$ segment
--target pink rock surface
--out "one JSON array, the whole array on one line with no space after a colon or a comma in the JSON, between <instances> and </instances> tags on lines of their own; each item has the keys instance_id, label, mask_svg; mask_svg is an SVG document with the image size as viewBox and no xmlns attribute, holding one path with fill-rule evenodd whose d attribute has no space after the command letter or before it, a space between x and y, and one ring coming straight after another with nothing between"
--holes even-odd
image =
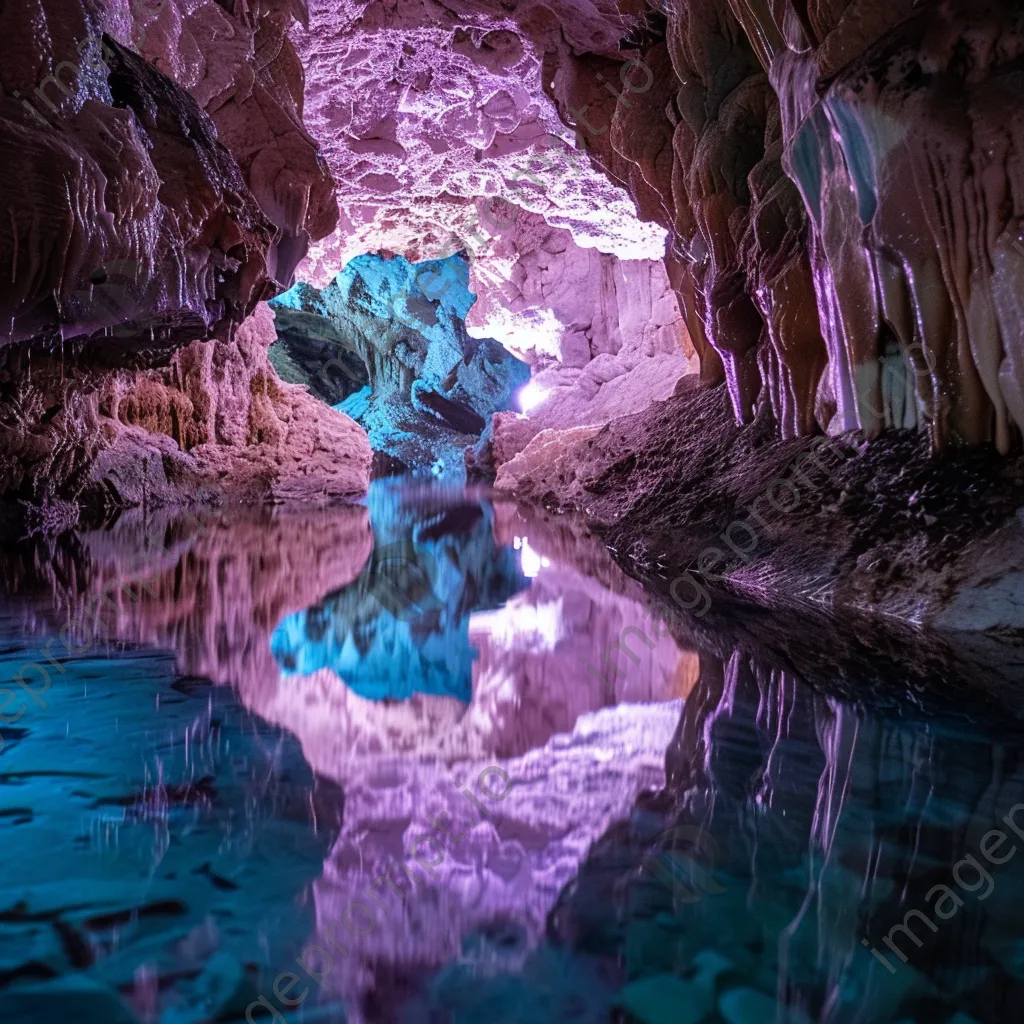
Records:
<instances>
[{"instance_id":1,"label":"pink rock surface","mask_svg":"<svg viewBox=\"0 0 1024 1024\"><path fill-rule=\"evenodd\" d=\"M492 243L493 258L473 262L471 285L479 296L466 319L472 335L495 338L539 369L556 360L564 366L581 368L598 354L624 352L627 358L658 353L692 353L679 308L661 260L623 260L594 248L580 248L568 230L550 227L540 215L518 212L511 227Z\"/></svg>"},{"instance_id":2,"label":"pink rock surface","mask_svg":"<svg viewBox=\"0 0 1024 1024\"><path fill-rule=\"evenodd\" d=\"M271 308L263 304L237 329L231 342L194 342L176 355L167 371L156 371L127 381L123 378L102 399L113 420L130 428L141 427L151 434L171 436L202 477L216 480L235 497L314 500L363 494L368 486L372 454L365 432L348 417L313 398L304 387L282 383L267 358L267 349L276 339Z\"/></svg>"},{"instance_id":3,"label":"pink rock surface","mask_svg":"<svg viewBox=\"0 0 1024 1024\"><path fill-rule=\"evenodd\" d=\"M549 68L581 51L612 53L633 20L607 2L588 6L526 4L512 11L501 5L382 4L330 3L318 0L311 5L309 27L291 33L307 70L306 121L321 143L338 185L343 214L337 233L312 248L304 273L313 283L324 284L349 258L367 251L388 250L415 260L466 250L471 257L471 287L479 297L467 323L475 337L496 337L513 352L583 367L593 355L643 341L658 351L677 351L688 343L663 269L664 229L641 218L627 191L581 149L550 93Z\"/></svg>"},{"instance_id":4,"label":"pink rock surface","mask_svg":"<svg viewBox=\"0 0 1024 1024\"><path fill-rule=\"evenodd\" d=\"M334 231L338 214L333 181L317 145L303 125L303 70L287 32L296 18L305 17L304 3L276 0L254 6L224 4L209 0L111 0L106 27L121 41L136 50L186 90L214 120L221 141L235 156L250 188L265 214L281 231L268 253L268 269L273 278L288 288L295 266L304 257L309 241Z\"/></svg>"},{"instance_id":5,"label":"pink rock surface","mask_svg":"<svg viewBox=\"0 0 1024 1024\"><path fill-rule=\"evenodd\" d=\"M525 521L509 506L497 510L502 542L518 541L525 570L534 575L532 586L498 610L473 615L470 635L481 656L474 670L473 700L467 709L443 698L419 697L404 705L381 707L340 689L335 679L291 677L260 713L295 731L312 766L345 786L347 820L315 889L318 934L323 935L394 860L406 861L417 892L403 903L388 889L379 897L392 906L392 914L378 913L378 928L351 944L351 957L339 961L326 987L344 1000L354 1020L371 1020L365 998L397 969L445 963L459 953L464 938L480 928L511 918L523 920L525 934L510 956L513 965L543 938L548 914L592 844L610 824L627 814L641 792L665 785L664 752L678 724L681 704L698 676L697 655L680 649L631 595L612 591L560 560L567 554L539 525ZM604 682L588 671L632 627L651 637L651 646L630 640L638 662L620 658L621 676ZM434 859L419 841L440 820L462 839L443 842L445 855L429 875L410 858ZM508 796L490 804L475 787L482 770L498 766L515 782ZM606 553L593 549L603 569L629 590ZM459 789L471 788L489 812L483 817ZM489 776L492 793L503 790L499 775ZM489 964L490 949L470 952Z\"/></svg>"},{"instance_id":6,"label":"pink rock surface","mask_svg":"<svg viewBox=\"0 0 1024 1024\"><path fill-rule=\"evenodd\" d=\"M316 284L332 276L352 255L384 249L418 260L466 249L471 259L471 287L478 297L466 325L476 337L493 337L532 365L537 387L554 397L529 415L530 425L503 415L496 445L510 458L541 429L602 423L668 394L678 377L695 368L686 329L664 266L664 229L641 217L625 186L586 150L595 140L577 137L564 108L572 77L558 69L572 67L578 53L613 55L635 19L604 2L592 6L523 4L512 11L501 5L382 4L329 3L319 0L311 5L309 25L291 33L307 70L306 121L319 139L339 185L343 215L337 234L312 248L304 271ZM593 123L602 135L606 118Z\"/></svg>"},{"instance_id":7,"label":"pink rock surface","mask_svg":"<svg viewBox=\"0 0 1024 1024\"><path fill-rule=\"evenodd\" d=\"M502 427L495 426L494 462L498 468L494 487L498 490L511 493L519 491L525 478L538 486L542 485L546 474L555 463L568 457L573 448L594 436L601 428L597 426L572 427L563 429L544 429L527 439L534 425L525 419L506 421Z\"/></svg>"},{"instance_id":8,"label":"pink rock surface","mask_svg":"<svg viewBox=\"0 0 1024 1024\"><path fill-rule=\"evenodd\" d=\"M271 309L263 303L234 332L231 341L194 341L175 354L166 368L113 370L87 361L82 365L67 363L58 356L37 357L30 374L25 365L11 358L3 368L4 387L0 392L0 490L19 490L47 503L59 500L79 501L96 513L129 507L171 505L200 500L317 500L359 495L367 491L372 453L364 431L349 418L313 398L304 388L281 382L266 355L276 336Z\"/></svg>"},{"instance_id":9,"label":"pink rock surface","mask_svg":"<svg viewBox=\"0 0 1024 1024\"><path fill-rule=\"evenodd\" d=\"M576 246L566 232L533 224L536 249L518 254L509 283L499 292L485 292L469 316L515 352L518 348L534 366L524 414L500 413L494 415L491 446L494 469L498 469L521 452L543 430L546 440L512 475L518 475L536 464L542 447L571 444L578 430L600 426L620 416L638 412L670 396L680 378L700 368L663 264L655 261L627 261ZM566 436L556 442L553 433L566 430Z\"/></svg>"},{"instance_id":10,"label":"pink rock surface","mask_svg":"<svg viewBox=\"0 0 1024 1024\"><path fill-rule=\"evenodd\" d=\"M450 254L453 230L467 244L466 219L477 217L472 202L478 196L502 196L523 209L539 212L549 224L568 228L581 245L597 245L624 258L659 258L663 252L664 230L639 222L630 196L581 156L573 157L573 132L566 128L546 90L543 68L555 53L568 57L573 50L613 51L631 21L606 0L584 8L569 3L525 4L512 12L500 4L360 3L349 0L312 0L308 28L291 32L307 74L305 121L322 145L337 182L343 214L337 235L313 253L317 265L333 275L350 256L384 247L416 259ZM543 167L533 166L539 140L547 140L556 151Z\"/></svg>"},{"instance_id":11,"label":"pink rock surface","mask_svg":"<svg viewBox=\"0 0 1024 1024\"><path fill-rule=\"evenodd\" d=\"M177 0L34 0L1 13L0 110L0 279L0 410L0 491L49 502L84 498L100 508L193 500L196 486L216 481L247 499L313 497L363 493L368 482L369 448L361 429L296 388L282 385L267 362L266 348L274 339L272 315L256 304L287 287L310 239L334 229L337 211L330 174L302 123L302 72L286 32L301 6L274 2L253 6Z\"/></svg>"}]
</instances>

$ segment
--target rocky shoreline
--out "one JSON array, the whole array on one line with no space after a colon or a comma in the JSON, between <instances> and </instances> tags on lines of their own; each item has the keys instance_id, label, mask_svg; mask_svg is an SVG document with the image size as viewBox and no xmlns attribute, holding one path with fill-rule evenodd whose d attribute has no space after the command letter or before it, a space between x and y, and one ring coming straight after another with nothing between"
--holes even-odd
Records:
<instances>
[{"instance_id":1,"label":"rocky shoreline","mask_svg":"<svg viewBox=\"0 0 1024 1024\"><path fill-rule=\"evenodd\" d=\"M724 386L707 388L692 377L682 380L671 398L643 414L621 417L582 441L562 447L549 442L550 459L542 466L530 461L529 475L517 476L514 462L499 471L497 489L554 512L578 512L610 548L625 571L668 598L673 587L675 607L699 617L724 593L766 608L839 613L852 611L913 626L968 632L1015 632L1024 628L1024 609L1013 596L1024 562L1024 534L1018 512L1024 502L1024 457L1001 458L989 447L951 451L939 460L930 453L927 438L913 431L891 431L869 442L860 431L838 437L780 440L769 410L763 405L751 426L736 427Z\"/></svg>"}]
</instances>

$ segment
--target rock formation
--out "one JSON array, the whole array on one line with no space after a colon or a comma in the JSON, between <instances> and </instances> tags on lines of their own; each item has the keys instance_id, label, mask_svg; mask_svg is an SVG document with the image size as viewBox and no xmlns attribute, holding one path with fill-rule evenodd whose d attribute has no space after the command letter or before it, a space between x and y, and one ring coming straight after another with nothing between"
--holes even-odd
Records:
<instances>
[{"instance_id":1,"label":"rock formation","mask_svg":"<svg viewBox=\"0 0 1024 1024\"><path fill-rule=\"evenodd\" d=\"M370 450L351 422L280 382L265 357L274 335L270 314L257 303L288 287L310 238L331 231L337 219L333 183L301 121L302 76L286 34L293 13L286 7L232 15L216 3L188 5L162 0L131 13L123 1L34 2L4 14L0 142L3 152L0 313L0 406L3 410L0 493L54 508L62 501L104 510L191 500L215 485L237 497L359 494L366 489ZM76 512L46 512L50 526L74 522Z\"/></svg>"},{"instance_id":2,"label":"rock formation","mask_svg":"<svg viewBox=\"0 0 1024 1024\"><path fill-rule=\"evenodd\" d=\"M671 598L677 609L701 617L730 594L777 609L792 607L880 613L918 625L956 631L1021 629L1024 623L1014 592L1024 566L1024 533L1018 511L1024 501L1024 457L1002 458L991 447L950 452L939 462L929 457L929 437L916 432L894 432L868 444L856 435L777 441L778 427L767 408L748 426L736 425L730 393L724 386L708 389L688 377L671 398L655 406L656 414L636 413L558 443L543 434L499 472L498 486L533 502L563 511L579 510L616 553L625 570Z\"/></svg>"},{"instance_id":3,"label":"rock formation","mask_svg":"<svg viewBox=\"0 0 1024 1024\"><path fill-rule=\"evenodd\" d=\"M300 387L281 383L267 359L267 350L276 339L271 309L263 304L225 340L194 341L149 368L139 359L117 369L103 363L100 342L77 351L32 356L33 349L15 345L0 350L0 440L0 491L36 501L72 525L83 508L94 522L126 508L176 504L182 501L322 499L359 495L368 484L371 452L365 435L349 418L326 407ZM127 361L121 350L110 361Z\"/></svg>"},{"instance_id":4,"label":"rock formation","mask_svg":"<svg viewBox=\"0 0 1024 1024\"><path fill-rule=\"evenodd\" d=\"M302 284L274 302L302 336L308 323L320 337L336 337L340 343L311 377L315 387L330 387L330 373L343 370L354 355L366 366L367 384L337 406L366 429L374 451L387 457L395 467L462 477L464 450L478 440L492 413L511 408L516 393L529 379L529 368L492 339L469 337L463 321L475 297L468 290L468 267L460 256L412 265L402 257L361 256L349 262L333 283L321 291ZM297 351L288 339L284 341L288 352ZM298 348L307 349L310 343L303 339Z\"/></svg>"},{"instance_id":5,"label":"rock formation","mask_svg":"<svg viewBox=\"0 0 1024 1024\"><path fill-rule=\"evenodd\" d=\"M291 16L270 10L242 25L214 2L193 6L186 18L176 0L141 5L141 17L119 1L84 0L83 4L32 0L31 11L12 9L5 18L3 83L4 207L2 320L11 322L4 340L61 343L119 325L118 338L127 347L152 348L212 332L226 333L276 288L287 285L311 235L331 231L337 216L331 181L309 136L300 128L302 77L285 34ZM204 53L189 30L211 20L202 31L234 40ZM255 132L259 110L263 111L264 136ZM254 53L256 35L266 48ZM125 46L141 45L142 57ZM274 122L290 123L291 133Z\"/></svg>"},{"instance_id":6,"label":"rock formation","mask_svg":"<svg viewBox=\"0 0 1024 1024\"><path fill-rule=\"evenodd\" d=\"M637 20L604 3L583 11L528 3L512 11L495 4L459 12L441 4L336 4L312 3L308 27L295 32L296 45L307 69L307 118L340 185L343 216L337 233L314 247L304 273L313 284L325 285L342 262L367 251L392 251L418 261L464 251L470 258L470 287L478 297L466 320L471 335L497 340L530 363L534 372L551 371L537 388L554 396L535 426L516 422L495 433L496 449L479 455L472 470L491 476L501 459L519 451L540 429L581 425L576 416L587 408L585 423L604 423L614 411L632 411L649 404L651 382L658 381L655 397L663 397L689 367L690 344L663 264L665 229L642 216L628 186L585 153L597 136L584 135L549 90L548 75L562 91L564 74L575 75L576 53L594 51L607 55L605 69L614 68L619 39ZM591 358L623 354L623 360L605 360L573 386ZM594 400L599 387L621 376L606 398ZM626 376L642 361L642 368L630 383Z\"/></svg>"},{"instance_id":7,"label":"rock formation","mask_svg":"<svg viewBox=\"0 0 1024 1024\"><path fill-rule=\"evenodd\" d=\"M1020 11L1013 2L827 3L730 4L702 0L675 8L665 19L664 38L644 52L653 67L666 47L678 85L670 112L672 160L652 168L616 141L645 136L644 111L615 106L611 145L643 172L672 216L673 251L682 254L696 316L715 354L705 374L714 378L720 358L738 421L749 422L756 401L769 401L784 435L861 428L871 437L888 428L922 428L940 449L952 438L968 443L993 440L1004 453L1022 424L1014 381L1021 324L1004 297L1015 291L1024 270L1022 235Z\"/></svg>"},{"instance_id":8,"label":"rock formation","mask_svg":"<svg viewBox=\"0 0 1024 1024\"><path fill-rule=\"evenodd\" d=\"M379 472L471 473L560 507L594 511L627 480L636 492L620 505L656 534L660 508L640 500L680 484L727 494L735 467L696 458L711 477L682 473L671 448L680 429L713 445L722 431L720 398L697 398L693 382L725 388L747 479L761 480L798 439L855 432L863 468L875 465L865 444L891 433L876 458L906 452L914 480L930 455L992 445L1003 457L1018 449L1024 418L1019 289L1024 280L1022 17L1018 0L796 0L568 5L556 0L460 7L426 2L152 0L136 9L123 0L32 0L28 10L4 14L1 141L7 170L0 186L0 323L0 488L6 496L46 505L49 528L75 521L75 502L103 513L206 496L215 480L244 498L340 497L366 488L369 450L349 421L318 404L339 406L367 431ZM1014 467L977 455L988 503L977 529L1009 537ZM260 303L281 294L282 340L268 365L269 324ZM928 511L943 538L968 536L954 513ZM840 545L825 574L844 574L865 551ZM423 271L455 284L444 296L421 287ZM511 404L526 376L518 355L532 371L523 414ZM634 445L641 436L665 457L647 461ZM764 585L745 564L748 591Z\"/></svg>"},{"instance_id":9,"label":"rock formation","mask_svg":"<svg viewBox=\"0 0 1024 1024\"><path fill-rule=\"evenodd\" d=\"M277 340L268 351L269 360L283 381L304 386L316 397L328 405L336 406L369 385L368 368L356 350L350 346L347 336L327 318L282 304L275 304L274 309Z\"/></svg>"},{"instance_id":10,"label":"rock formation","mask_svg":"<svg viewBox=\"0 0 1024 1024\"><path fill-rule=\"evenodd\" d=\"M277 227L277 234L265 256L270 279L288 288L296 266L305 256L309 242L334 231L338 217L335 186L318 146L303 125L304 72L288 34L295 20L306 20L305 3L276 0L255 6L240 2L221 3L216 0L135 0L124 15L125 2L112 4L110 31L189 93L215 123L219 138L236 159L244 179L265 216Z\"/></svg>"},{"instance_id":11,"label":"rock formation","mask_svg":"<svg viewBox=\"0 0 1024 1024\"><path fill-rule=\"evenodd\" d=\"M723 0L696 0L664 12L647 7L625 15L597 6L572 22L540 4L457 14L441 7L404 6L331 9L315 5L298 45L311 74L310 123L334 135L325 152L344 185L349 221L342 234L353 245L432 255L454 243L475 253L473 289L485 296L479 316L490 324L496 305L521 326L543 327L555 348L570 348L576 324L557 301L525 300L520 285L549 247L536 227L567 230L560 262L573 267L579 248L595 247L616 260L664 258L706 380L727 379L737 421L750 422L757 402L769 402L785 438L818 430L917 428L929 433L934 447L991 440L1005 453L1024 419L1013 381L1020 325L1011 296L1024 269L1021 238L1019 12L1013 2L831 3L726 4ZM616 216L617 240L604 227L607 210L595 178L625 190L634 204L636 219ZM668 232L667 250L637 249L637 227L648 221ZM957 200L936 199L935 175ZM965 35L974 42L964 56L954 42Z\"/></svg>"}]
</instances>

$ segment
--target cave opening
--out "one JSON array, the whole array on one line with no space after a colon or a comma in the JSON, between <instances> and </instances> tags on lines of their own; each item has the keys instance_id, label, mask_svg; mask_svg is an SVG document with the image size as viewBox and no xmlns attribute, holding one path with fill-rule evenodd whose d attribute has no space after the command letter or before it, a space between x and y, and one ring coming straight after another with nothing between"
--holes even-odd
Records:
<instances>
[{"instance_id":1,"label":"cave opening","mask_svg":"<svg viewBox=\"0 0 1024 1024\"><path fill-rule=\"evenodd\" d=\"M469 263L463 251L442 259L413 263L398 255L369 254L352 258L324 290L300 283L271 302L276 318L277 340L267 352L283 380L304 385L338 411L350 417L366 431L374 454L376 475L399 473L462 480L466 475L465 451L479 444L493 414L517 409L519 395L530 379L530 367L493 339L473 337L465 323L476 296L469 289Z\"/></svg>"}]
</instances>

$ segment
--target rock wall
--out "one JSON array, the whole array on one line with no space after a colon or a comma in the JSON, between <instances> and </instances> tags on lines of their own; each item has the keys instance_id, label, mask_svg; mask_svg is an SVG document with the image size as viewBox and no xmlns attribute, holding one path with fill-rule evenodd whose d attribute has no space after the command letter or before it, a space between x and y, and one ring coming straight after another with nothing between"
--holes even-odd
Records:
<instances>
[{"instance_id":1,"label":"rock wall","mask_svg":"<svg viewBox=\"0 0 1024 1024\"><path fill-rule=\"evenodd\" d=\"M263 304L233 332L231 340L194 341L172 355L167 366L105 366L91 347L76 358L61 355L35 356L25 345L0 349L0 492L55 509L65 504L72 523L82 508L93 519L134 507L150 508L190 501L325 499L359 495L367 488L372 455L365 433L346 416L322 404L301 387L282 383L267 360L267 349L276 340L271 309Z\"/></svg>"},{"instance_id":2,"label":"rock wall","mask_svg":"<svg viewBox=\"0 0 1024 1024\"><path fill-rule=\"evenodd\" d=\"M4 14L0 141L6 166L0 199L6 209L0 242L4 267L0 309L6 340L67 341L122 324L117 336L127 345L167 345L215 332L225 336L263 299L286 287L310 237L332 231L337 217L332 182L315 144L301 127L302 76L285 33L292 16L282 4L232 16L223 5L160 0L130 8L124 0L32 1Z\"/></svg>"},{"instance_id":3,"label":"rock wall","mask_svg":"<svg viewBox=\"0 0 1024 1024\"><path fill-rule=\"evenodd\" d=\"M296 265L305 255L310 241L335 231L338 215L334 183L318 146L303 124L304 71L288 34L294 22L308 20L305 0L271 0L254 5L242 0L115 0L111 4L110 31L189 92L215 123L220 140L234 155L252 194L279 232L266 255L270 277L284 287L290 287Z\"/></svg>"},{"instance_id":4,"label":"rock wall","mask_svg":"<svg viewBox=\"0 0 1024 1024\"><path fill-rule=\"evenodd\" d=\"M544 432L498 473L498 487L545 508L580 512L608 544L625 570L700 620L737 597L763 608L874 614L917 626L964 632L1020 630L1024 623L1015 593L1024 570L1024 456L1001 457L993 447L957 449L936 461L924 433L891 431L868 444L856 435L781 440L767 405L751 425L736 425L729 389L704 387L692 376L651 413L626 415L599 429L580 430L560 444Z\"/></svg>"},{"instance_id":5,"label":"rock wall","mask_svg":"<svg viewBox=\"0 0 1024 1024\"><path fill-rule=\"evenodd\" d=\"M750 422L757 401L769 401L785 435L860 427L872 436L889 427L923 428L939 449L952 439L972 443L993 440L1004 453L1023 424L1017 377L1021 324L1015 300L1024 269L1020 52L1024 43L1022 13L1014 0L976 4L949 0L759 4L697 0L667 13L664 39L647 48L644 59L653 66L667 53L677 82L668 107L672 159L664 159L665 127L648 125L643 111L615 105L610 145L639 168L661 201L660 221L672 231L672 250L683 260L681 296L714 352L704 374L714 380L720 359L738 421ZM637 138L647 138L660 159L637 156Z\"/></svg>"},{"instance_id":6,"label":"rock wall","mask_svg":"<svg viewBox=\"0 0 1024 1024\"><path fill-rule=\"evenodd\" d=\"M238 324L272 285L265 257L275 233L246 184L237 164L193 99L132 52L108 39L79 55L74 41L101 27L83 11L54 4L35 13L48 26L54 49L21 38L31 21L20 7L3 25L3 119L0 135L5 171L0 199L6 212L0 230L0 258L3 262L0 320L5 326L4 343L33 340L51 345L110 332L106 329L124 324L115 337L127 348L171 348L182 341ZM80 85L75 93L51 72L63 61L70 67L61 74Z\"/></svg>"},{"instance_id":7,"label":"rock wall","mask_svg":"<svg viewBox=\"0 0 1024 1024\"><path fill-rule=\"evenodd\" d=\"M361 493L368 480L369 448L350 420L332 415L294 388L283 387L265 357L274 335L271 316L257 304L287 287L310 239L333 230L337 212L332 179L301 121L303 78L286 31L301 6L200 3L160 0L130 6L123 0L32 0L0 15L0 156L2 160L0 236L0 405L3 409L0 493L32 502L79 501L96 510L192 499L194 486L215 482L244 496Z\"/></svg>"}]
</instances>

